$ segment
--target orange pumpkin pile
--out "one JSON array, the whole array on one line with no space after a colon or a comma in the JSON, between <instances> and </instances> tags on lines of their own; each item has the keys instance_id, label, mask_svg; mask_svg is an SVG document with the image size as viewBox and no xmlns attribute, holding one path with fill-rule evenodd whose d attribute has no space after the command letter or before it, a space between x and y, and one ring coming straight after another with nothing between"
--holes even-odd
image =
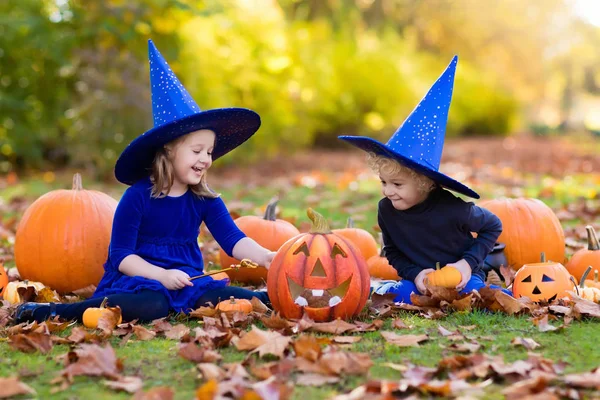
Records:
<instances>
[{"instance_id":1,"label":"orange pumpkin pile","mask_svg":"<svg viewBox=\"0 0 600 400\"><path fill-rule=\"evenodd\" d=\"M103 192L82 189L81 175L77 173L74 177L72 190L57 190L47 193L36 200L25 212L19 224L15 239L15 260L20 276L24 279L40 282L63 294L92 285L97 285L104 272L103 266L107 257L114 214L117 206L117 201Z\"/></svg>"}]
</instances>

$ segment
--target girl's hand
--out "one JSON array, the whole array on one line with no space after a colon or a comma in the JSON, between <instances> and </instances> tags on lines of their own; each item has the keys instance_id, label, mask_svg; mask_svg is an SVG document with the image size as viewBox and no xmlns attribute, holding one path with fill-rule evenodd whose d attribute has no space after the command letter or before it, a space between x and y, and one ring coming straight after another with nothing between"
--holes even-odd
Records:
<instances>
[{"instance_id":1,"label":"girl's hand","mask_svg":"<svg viewBox=\"0 0 600 400\"><path fill-rule=\"evenodd\" d=\"M428 274L435 271L434 269L429 268L424 270L423 270L419 273L415 279L414 283L418 290L421 294L425 294L427 293L427 289L425 286L425 279L427 275Z\"/></svg>"},{"instance_id":2,"label":"girl's hand","mask_svg":"<svg viewBox=\"0 0 600 400\"><path fill-rule=\"evenodd\" d=\"M160 282L169 290L176 290L181 289L186 286L193 286L193 283L189 280L190 276L186 273L180 270L176 269L170 270L165 270L161 277Z\"/></svg>"},{"instance_id":3,"label":"girl's hand","mask_svg":"<svg viewBox=\"0 0 600 400\"><path fill-rule=\"evenodd\" d=\"M471 278L472 271L470 266L466 260L462 259L454 263L448 264L445 266L450 266L456 268L461 274L462 279L460 283L456 287L457 290L460 291L464 288Z\"/></svg>"}]
</instances>

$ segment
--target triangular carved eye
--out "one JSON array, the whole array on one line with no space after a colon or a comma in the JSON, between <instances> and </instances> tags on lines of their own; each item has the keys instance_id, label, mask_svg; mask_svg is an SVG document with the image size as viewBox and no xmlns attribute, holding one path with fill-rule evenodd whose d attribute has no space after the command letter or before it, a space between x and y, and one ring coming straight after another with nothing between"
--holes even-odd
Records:
<instances>
[{"instance_id":1,"label":"triangular carved eye","mask_svg":"<svg viewBox=\"0 0 600 400\"><path fill-rule=\"evenodd\" d=\"M550 277L544 274L543 273L542 282L552 282L555 280Z\"/></svg>"},{"instance_id":2,"label":"triangular carved eye","mask_svg":"<svg viewBox=\"0 0 600 400\"><path fill-rule=\"evenodd\" d=\"M528 283L532 282L531 275L528 276L521 281L523 282L527 282L525 283L530 282Z\"/></svg>"},{"instance_id":3,"label":"triangular carved eye","mask_svg":"<svg viewBox=\"0 0 600 400\"><path fill-rule=\"evenodd\" d=\"M311 254L309 254L309 250L307 245L305 241L303 244L294 251L293 255L296 255L301 252L305 254L307 257Z\"/></svg>"},{"instance_id":4,"label":"triangular carved eye","mask_svg":"<svg viewBox=\"0 0 600 400\"><path fill-rule=\"evenodd\" d=\"M347 255L341 247L336 243L335 243L332 250L331 254L331 258L334 259L336 255L340 254L343 258L347 258Z\"/></svg>"}]
</instances>

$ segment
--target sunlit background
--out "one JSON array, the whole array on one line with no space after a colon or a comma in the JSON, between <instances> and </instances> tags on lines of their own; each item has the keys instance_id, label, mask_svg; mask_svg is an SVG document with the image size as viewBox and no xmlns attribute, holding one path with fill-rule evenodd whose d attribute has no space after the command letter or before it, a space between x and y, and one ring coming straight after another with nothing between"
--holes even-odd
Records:
<instances>
[{"instance_id":1,"label":"sunlit background","mask_svg":"<svg viewBox=\"0 0 600 400\"><path fill-rule=\"evenodd\" d=\"M264 123L258 135L223 162L248 161L308 148L345 147L335 138L340 134L363 134L385 139L398 127L455 54L460 57L448 127L448 136L573 135L596 139L600 133L600 0L346 0L2 0L0 4L0 172L58 169L72 167L83 168L99 177L110 177L118 153L135 137L152 127L147 58L147 39L152 38L202 109L226 106L249 107L259 112Z\"/></svg>"}]
</instances>

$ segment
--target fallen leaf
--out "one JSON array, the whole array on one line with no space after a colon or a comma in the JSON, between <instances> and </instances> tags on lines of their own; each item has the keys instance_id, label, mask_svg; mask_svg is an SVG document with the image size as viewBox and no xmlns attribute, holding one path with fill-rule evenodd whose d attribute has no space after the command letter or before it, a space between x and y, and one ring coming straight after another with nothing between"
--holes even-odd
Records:
<instances>
[{"instance_id":1,"label":"fallen leaf","mask_svg":"<svg viewBox=\"0 0 600 400\"><path fill-rule=\"evenodd\" d=\"M252 297L251 302L253 309L253 311L258 313L261 314L266 314L270 309L260 300L256 297Z\"/></svg>"},{"instance_id":2,"label":"fallen leaf","mask_svg":"<svg viewBox=\"0 0 600 400\"><path fill-rule=\"evenodd\" d=\"M376 319L369 323L364 322L360 321L355 321L354 324L356 327L355 331L351 331L354 332L367 332L380 330L379 329L384 325L384 321L380 319Z\"/></svg>"},{"instance_id":3,"label":"fallen leaf","mask_svg":"<svg viewBox=\"0 0 600 400\"><path fill-rule=\"evenodd\" d=\"M362 336L336 336L332 339L335 343L344 344L353 344L359 342L362 338Z\"/></svg>"},{"instance_id":4,"label":"fallen leaf","mask_svg":"<svg viewBox=\"0 0 600 400\"><path fill-rule=\"evenodd\" d=\"M146 328L140 325L137 325L133 326L133 332L139 340L144 341L150 340L152 339L156 336L156 332L149 330Z\"/></svg>"},{"instance_id":5,"label":"fallen leaf","mask_svg":"<svg viewBox=\"0 0 600 400\"><path fill-rule=\"evenodd\" d=\"M172 327L168 330L164 332L165 337L169 339L175 340L179 340L184 336L190 333L190 328L189 328L183 324L179 324Z\"/></svg>"},{"instance_id":6,"label":"fallen leaf","mask_svg":"<svg viewBox=\"0 0 600 400\"><path fill-rule=\"evenodd\" d=\"M411 329L400 319L395 319L392 323L392 328L399 329Z\"/></svg>"},{"instance_id":7,"label":"fallen leaf","mask_svg":"<svg viewBox=\"0 0 600 400\"><path fill-rule=\"evenodd\" d=\"M195 342L190 342L180 345L178 351L178 355L192 362L197 363L210 363L218 361L222 359L222 356L217 352L208 348L198 346Z\"/></svg>"},{"instance_id":8,"label":"fallen leaf","mask_svg":"<svg viewBox=\"0 0 600 400\"><path fill-rule=\"evenodd\" d=\"M133 400L172 400L175 393L173 389L167 386L161 386L152 388L145 392L141 391L136 392L132 399Z\"/></svg>"},{"instance_id":9,"label":"fallen leaf","mask_svg":"<svg viewBox=\"0 0 600 400\"><path fill-rule=\"evenodd\" d=\"M39 291L36 296L34 301L38 303L61 302L60 296L59 296L57 292L53 290L48 287L45 287Z\"/></svg>"},{"instance_id":10,"label":"fallen leaf","mask_svg":"<svg viewBox=\"0 0 600 400\"><path fill-rule=\"evenodd\" d=\"M196 400L213 400L218 393L218 389L219 383L214 379L210 379L196 390Z\"/></svg>"},{"instance_id":11,"label":"fallen leaf","mask_svg":"<svg viewBox=\"0 0 600 400\"><path fill-rule=\"evenodd\" d=\"M559 397L552 393L546 390L549 384L548 380L542 377L536 377L534 378L528 379L517 382L507 388L503 389L502 392L506 397L507 400L535 399L543 400L559 400Z\"/></svg>"},{"instance_id":12,"label":"fallen leaf","mask_svg":"<svg viewBox=\"0 0 600 400\"><path fill-rule=\"evenodd\" d=\"M570 374L564 376L563 380L567 385L576 387L585 388L589 388L600 389L600 368L596 368L591 372L580 373Z\"/></svg>"},{"instance_id":13,"label":"fallen leaf","mask_svg":"<svg viewBox=\"0 0 600 400\"><path fill-rule=\"evenodd\" d=\"M333 334L338 335L347 332L351 332L356 329L356 325L347 322L339 318L333 321L322 323L314 323L311 329L313 331Z\"/></svg>"},{"instance_id":14,"label":"fallen leaf","mask_svg":"<svg viewBox=\"0 0 600 400\"><path fill-rule=\"evenodd\" d=\"M68 353L66 359L66 367L60 374L66 377L69 382L72 382L73 376L85 375L90 376L103 376L112 379L119 379L122 366L117 358L113 348L108 343L104 347L94 344L81 344L80 347Z\"/></svg>"},{"instance_id":15,"label":"fallen leaf","mask_svg":"<svg viewBox=\"0 0 600 400\"><path fill-rule=\"evenodd\" d=\"M197 309L194 310L187 315L192 318L197 318L201 319L206 316L210 317L214 317L217 313L218 312L215 308L202 306Z\"/></svg>"},{"instance_id":16,"label":"fallen leaf","mask_svg":"<svg viewBox=\"0 0 600 400\"><path fill-rule=\"evenodd\" d=\"M110 335L121 319L121 310L119 306L114 307L107 307L104 309L110 312L103 312L98 319L97 328L103 331L105 335Z\"/></svg>"},{"instance_id":17,"label":"fallen leaf","mask_svg":"<svg viewBox=\"0 0 600 400\"><path fill-rule=\"evenodd\" d=\"M318 361L318 363L322 369L327 371L331 374L342 375L346 374L351 375L363 375L368 372L373 363L369 354L343 351L332 348L329 352L324 353Z\"/></svg>"},{"instance_id":18,"label":"fallen leaf","mask_svg":"<svg viewBox=\"0 0 600 400\"><path fill-rule=\"evenodd\" d=\"M294 324L287 320L281 317L279 313L275 313L268 316L270 317L262 316L260 319L263 324L268 328L274 330L288 330L289 328L291 334L291 329Z\"/></svg>"},{"instance_id":19,"label":"fallen leaf","mask_svg":"<svg viewBox=\"0 0 600 400\"><path fill-rule=\"evenodd\" d=\"M467 353L475 353L479 351L481 347L481 344L474 342L469 342L467 343L455 343L451 344L448 348L455 351Z\"/></svg>"},{"instance_id":20,"label":"fallen leaf","mask_svg":"<svg viewBox=\"0 0 600 400\"><path fill-rule=\"evenodd\" d=\"M36 395L36 391L32 388L26 384L20 381L18 377L14 377L0 378L0 398L4 399L23 394Z\"/></svg>"},{"instance_id":21,"label":"fallen leaf","mask_svg":"<svg viewBox=\"0 0 600 400\"><path fill-rule=\"evenodd\" d=\"M155 320L150 324L155 332L158 333L164 332L169 330L173 327L172 326L169 322L165 321L166 317L162 317L164 318L157 319Z\"/></svg>"},{"instance_id":22,"label":"fallen leaf","mask_svg":"<svg viewBox=\"0 0 600 400\"><path fill-rule=\"evenodd\" d=\"M549 324L548 319L548 314L545 314L540 317L534 318L533 320L533 324L537 326L539 331L542 332L554 331L558 330L563 327L556 327L552 325Z\"/></svg>"},{"instance_id":23,"label":"fallen leaf","mask_svg":"<svg viewBox=\"0 0 600 400\"><path fill-rule=\"evenodd\" d=\"M103 384L111 389L116 390L120 390L125 391L129 393L135 393L141 389L143 385L142 379L138 377L134 376L128 376L124 377L120 377L117 381L102 381Z\"/></svg>"},{"instance_id":24,"label":"fallen leaf","mask_svg":"<svg viewBox=\"0 0 600 400\"><path fill-rule=\"evenodd\" d=\"M321 386L327 384L331 384L339 382L340 377L334 376L325 376L320 374L310 373L308 374L299 374L296 379L296 384L303 386Z\"/></svg>"},{"instance_id":25,"label":"fallen leaf","mask_svg":"<svg viewBox=\"0 0 600 400\"><path fill-rule=\"evenodd\" d=\"M96 290L96 286L92 284L83 288L73 291L72 293L82 298L82 299L86 299L90 298L94 294Z\"/></svg>"},{"instance_id":26,"label":"fallen leaf","mask_svg":"<svg viewBox=\"0 0 600 400\"><path fill-rule=\"evenodd\" d=\"M218 366L213 363L199 363L196 367L200 372L204 380L209 380L214 379L220 381L224 379L225 375L225 371Z\"/></svg>"},{"instance_id":27,"label":"fallen leaf","mask_svg":"<svg viewBox=\"0 0 600 400\"><path fill-rule=\"evenodd\" d=\"M43 354L47 353L52 349L53 345L50 335L43 333L32 332L28 333L19 334L9 337L9 343L12 348L27 353L32 353L38 351Z\"/></svg>"},{"instance_id":28,"label":"fallen leaf","mask_svg":"<svg viewBox=\"0 0 600 400\"><path fill-rule=\"evenodd\" d=\"M429 340L429 336L425 334L417 335L399 335L393 332L387 331L382 331L381 334L387 342L401 347L412 347L410 346L418 347L420 342L424 341Z\"/></svg>"},{"instance_id":29,"label":"fallen leaf","mask_svg":"<svg viewBox=\"0 0 600 400\"><path fill-rule=\"evenodd\" d=\"M509 266L501 265L500 268L500 273L502 276L506 287L509 287L512 283L514 279L515 274L515 270Z\"/></svg>"},{"instance_id":30,"label":"fallen leaf","mask_svg":"<svg viewBox=\"0 0 600 400\"><path fill-rule=\"evenodd\" d=\"M595 303L591 301L583 299L577 299L573 308L573 311L579 314L596 318L600 318L600 304Z\"/></svg>"},{"instance_id":31,"label":"fallen leaf","mask_svg":"<svg viewBox=\"0 0 600 400\"><path fill-rule=\"evenodd\" d=\"M536 348L542 346L531 338L527 338L515 337L511 342L512 345L519 346L519 345L523 346L527 349L529 350L533 350Z\"/></svg>"},{"instance_id":32,"label":"fallen leaf","mask_svg":"<svg viewBox=\"0 0 600 400\"><path fill-rule=\"evenodd\" d=\"M458 332L452 332L440 325L438 325L438 331L441 335L445 337L453 335L454 335Z\"/></svg>"},{"instance_id":33,"label":"fallen leaf","mask_svg":"<svg viewBox=\"0 0 600 400\"><path fill-rule=\"evenodd\" d=\"M293 346L296 356L305 358L310 361L315 361L322 355L321 347L314 336L306 335L302 335L293 342Z\"/></svg>"},{"instance_id":34,"label":"fallen leaf","mask_svg":"<svg viewBox=\"0 0 600 400\"><path fill-rule=\"evenodd\" d=\"M469 295L464 297L460 299L453 300L450 304L451 308L457 311L471 311L472 307L472 299L473 297L470 293Z\"/></svg>"},{"instance_id":35,"label":"fallen leaf","mask_svg":"<svg viewBox=\"0 0 600 400\"><path fill-rule=\"evenodd\" d=\"M262 357L266 354L271 354L277 357L282 358L285 350L292 339L291 337L286 337L277 332L269 331L263 331L253 325L251 331L240 338L235 340L234 344L238 350L250 350L253 352L258 352L260 357Z\"/></svg>"}]
</instances>

